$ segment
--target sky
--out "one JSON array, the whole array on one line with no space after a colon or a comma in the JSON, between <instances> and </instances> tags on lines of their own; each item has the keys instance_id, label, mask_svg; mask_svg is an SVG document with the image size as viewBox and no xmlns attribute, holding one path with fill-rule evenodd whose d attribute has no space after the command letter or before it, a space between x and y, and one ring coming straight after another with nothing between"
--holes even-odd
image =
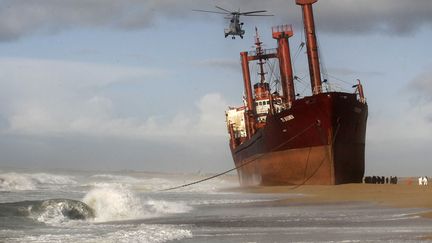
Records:
<instances>
[{"instance_id":1,"label":"sky","mask_svg":"<svg viewBox=\"0 0 432 243\"><path fill-rule=\"evenodd\" d=\"M107 170L135 170L173 172L216 172L232 169L233 163L229 150L224 111L229 107L242 104L243 89L239 53L250 50L253 44L254 28L258 27L266 48L273 48L276 44L271 37L271 26L292 23L295 35L290 39L292 53L296 53L303 39L300 8L291 0L235 0L186 0L182 1L168 0L73 0L1 0L0 5L0 168ZM348 84L360 79L364 85L369 111L366 145L366 174L410 176L419 175L432 175L432 62L430 44L432 37L432 0L407 1L403 0L319 0L314 9L321 58L328 81L354 92ZM244 39L225 39L222 31L229 23L221 15L190 11L194 9L215 10L215 5L234 10L250 11L265 9L274 17L242 17L246 34ZM295 76L308 79L307 66L304 48L294 59ZM307 96L307 82L296 83L296 91Z\"/></svg>"}]
</instances>

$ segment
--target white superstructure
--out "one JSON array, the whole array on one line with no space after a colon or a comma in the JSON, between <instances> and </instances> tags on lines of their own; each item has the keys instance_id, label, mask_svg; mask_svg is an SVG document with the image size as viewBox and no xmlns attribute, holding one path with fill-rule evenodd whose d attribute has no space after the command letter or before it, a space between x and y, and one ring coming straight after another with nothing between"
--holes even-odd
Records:
<instances>
[{"instance_id":1,"label":"white superstructure","mask_svg":"<svg viewBox=\"0 0 432 243\"><path fill-rule=\"evenodd\" d=\"M229 108L225 113L226 113L226 120L228 131L230 130L229 126L232 125L234 133L235 138L247 137L246 131L245 120L244 112L245 114L245 107L236 108L230 107Z\"/></svg>"}]
</instances>

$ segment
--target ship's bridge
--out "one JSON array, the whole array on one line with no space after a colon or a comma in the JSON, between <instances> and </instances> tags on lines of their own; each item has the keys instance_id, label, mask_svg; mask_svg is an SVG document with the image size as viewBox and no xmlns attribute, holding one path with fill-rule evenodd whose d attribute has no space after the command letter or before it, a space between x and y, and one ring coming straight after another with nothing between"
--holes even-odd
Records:
<instances>
[{"instance_id":1,"label":"ship's bridge","mask_svg":"<svg viewBox=\"0 0 432 243\"><path fill-rule=\"evenodd\" d=\"M257 117L257 121L260 122L265 122L267 114L270 108L270 100L268 99L264 99L262 100L256 100L255 103Z\"/></svg>"}]
</instances>

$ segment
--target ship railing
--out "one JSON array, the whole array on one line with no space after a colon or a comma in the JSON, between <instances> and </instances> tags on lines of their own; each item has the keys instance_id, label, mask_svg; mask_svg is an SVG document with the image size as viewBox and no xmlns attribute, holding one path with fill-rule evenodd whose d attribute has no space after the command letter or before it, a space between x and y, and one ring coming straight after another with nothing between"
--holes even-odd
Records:
<instances>
[{"instance_id":1,"label":"ship railing","mask_svg":"<svg viewBox=\"0 0 432 243\"><path fill-rule=\"evenodd\" d=\"M278 25L280 26L276 26L272 27L272 33L283 32L292 32L293 30L292 25Z\"/></svg>"},{"instance_id":2,"label":"ship railing","mask_svg":"<svg viewBox=\"0 0 432 243\"><path fill-rule=\"evenodd\" d=\"M326 92L348 92L347 90L342 87L342 86L336 83L330 83L328 82L324 85L323 90L324 88Z\"/></svg>"},{"instance_id":3,"label":"ship railing","mask_svg":"<svg viewBox=\"0 0 432 243\"><path fill-rule=\"evenodd\" d=\"M358 101L364 104L366 103L366 98L360 96L360 95L357 91L356 96Z\"/></svg>"},{"instance_id":4,"label":"ship railing","mask_svg":"<svg viewBox=\"0 0 432 243\"><path fill-rule=\"evenodd\" d=\"M365 104L366 102L366 98L362 98L358 96L358 100L362 103Z\"/></svg>"},{"instance_id":5,"label":"ship railing","mask_svg":"<svg viewBox=\"0 0 432 243\"><path fill-rule=\"evenodd\" d=\"M323 93L323 89L322 86L317 86L313 88L313 94L316 94Z\"/></svg>"},{"instance_id":6,"label":"ship railing","mask_svg":"<svg viewBox=\"0 0 432 243\"><path fill-rule=\"evenodd\" d=\"M261 55L264 55L277 54L277 48L272 48L268 49L263 49ZM257 51L249 51L248 54L250 56L255 56L257 55Z\"/></svg>"},{"instance_id":7,"label":"ship railing","mask_svg":"<svg viewBox=\"0 0 432 243\"><path fill-rule=\"evenodd\" d=\"M322 87L317 87L320 92L344 92L349 93L351 92L342 86L336 83L330 83L326 82ZM366 103L366 98L361 96L357 88L354 92L356 95L357 100L362 103Z\"/></svg>"}]
</instances>

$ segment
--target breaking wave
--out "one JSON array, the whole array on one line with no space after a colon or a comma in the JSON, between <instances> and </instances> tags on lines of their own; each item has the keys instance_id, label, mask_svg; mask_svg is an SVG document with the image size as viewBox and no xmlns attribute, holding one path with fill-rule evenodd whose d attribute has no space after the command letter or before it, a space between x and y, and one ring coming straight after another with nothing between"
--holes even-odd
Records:
<instances>
[{"instance_id":1,"label":"breaking wave","mask_svg":"<svg viewBox=\"0 0 432 243\"><path fill-rule=\"evenodd\" d=\"M94 220L98 222L145 218L156 217L166 214L181 213L190 211L191 207L182 202L171 202L159 200L145 199L141 199L130 190L122 185L114 184L100 184L87 193L83 199L83 202L93 208L95 213L95 217Z\"/></svg>"},{"instance_id":2,"label":"breaking wave","mask_svg":"<svg viewBox=\"0 0 432 243\"><path fill-rule=\"evenodd\" d=\"M94 217L94 210L83 202L75 200L65 199L48 199L50 200L30 201L25 201L13 203L4 203L0 204L0 216L25 216L33 219L37 221L52 225L56 225L73 220L86 220Z\"/></svg>"},{"instance_id":3,"label":"breaking wave","mask_svg":"<svg viewBox=\"0 0 432 243\"><path fill-rule=\"evenodd\" d=\"M143 215L143 209L140 201L129 189L123 188L119 185L101 184L87 193L83 199L83 203L84 202L95 210L95 221L107 221L138 218L139 216Z\"/></svg>"},{"instance_id":4,"label":"breaking wave","mask_svg":"<svg viewBox=\"0 0 432 243\"><path fill-rule=\"evenodd\" d=\"M161 216L168 214L184 213L193 209L184 202L171 202L162 200L142 199L136 195L129 189L121 185L105 184L101 184L88 192L84 197L82 201L67 199L56 199L29 201L25 201L9 203L0 203L0 217L10 216L14 217L21 216L30 218L36 221L51 225L57 225L78 220L101 222L115 221L133 219L141 219Z\"/></svg>"},{"instance_id":5,"label":"breaking wave","mask_svg":"<svg viewBox=\"0 0 432 243\"><path fill-rule=\"evenodd\" d=\"M34 208L30 208L30 216L40 222L47 223L45 224L55 225L73 220L85 220L90 219L94 217L94 210L83 202L74 200L64 199L50 199L42 202L38 207Z\"/></svg>"},{"instance_id":6,"label":"breaking wave","mask_svg":"<svg viewBox=\"0 0 432 243\"><path fill-rule=\"evenodd\" d=\"M0 174L0 191L9 191L32 190L39 189L47 187L49 188L62 186L74 184L78 183L70 176L56 175L44 173L33 173L35 174L9 172Z\"/></svg>"}]
</instances>

